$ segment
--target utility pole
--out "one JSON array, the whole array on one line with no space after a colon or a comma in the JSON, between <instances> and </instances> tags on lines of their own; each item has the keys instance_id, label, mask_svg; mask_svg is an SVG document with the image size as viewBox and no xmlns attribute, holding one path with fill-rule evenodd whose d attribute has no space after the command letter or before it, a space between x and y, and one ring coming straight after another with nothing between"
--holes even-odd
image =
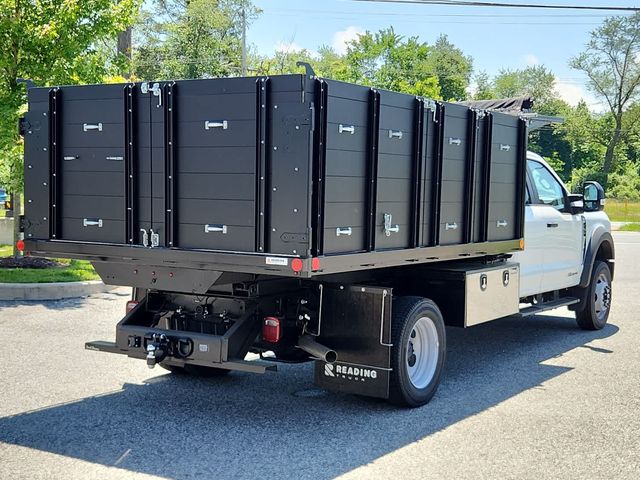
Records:
<instances>
[{"instance_id":1,"label":"utility pole","mask_svg":"<svg viewBox=\"0 0 640 480\"><path fill-rule=\"evenodd\" d=\"M241 68L242 76L247 76L247 63L246 40L246 13L243 7L241 11L242 31L242 41L241 64Z\"/></svg>"}]
</instances>

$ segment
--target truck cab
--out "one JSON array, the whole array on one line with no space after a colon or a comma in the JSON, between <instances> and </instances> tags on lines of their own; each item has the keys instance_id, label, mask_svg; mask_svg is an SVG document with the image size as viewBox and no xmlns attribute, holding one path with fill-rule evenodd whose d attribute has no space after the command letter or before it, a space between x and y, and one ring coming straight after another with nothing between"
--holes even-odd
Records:
<instances>
[{"instance_id":1,"label":"truck cab","mask_svg":"<svg viewBox=\"0 0 640 480\"><path fill-rule=\"evenodd\" d=\"M577 311L582 311L590 298L584 298L593 279L596 283L591 294L602 326L608 314L611 298L611 281L614 269L614 246L611 234L611 223L603 210L604 198L602 187L595 182L587 182L581 195L571 194L557 174L541 156L529 151L527 157L527 177L526 186L524 251L515 253L512 258L520 264L520 295L523 302L541 305L550 300L557 303L560 296L578 295L578 302L570 306ZM608 271L592 279L594 266Z\"/></svg>"}]
</instances>

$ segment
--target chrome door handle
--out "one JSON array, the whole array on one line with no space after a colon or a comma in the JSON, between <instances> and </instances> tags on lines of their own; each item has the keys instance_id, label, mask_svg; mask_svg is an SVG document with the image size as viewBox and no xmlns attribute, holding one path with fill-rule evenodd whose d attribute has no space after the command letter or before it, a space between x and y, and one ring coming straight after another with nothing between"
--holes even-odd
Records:
<instances>
[{"instance_id":1,"label":"chrome door handle","mask_svg":"<svg viewBox=\"0 0 640 480\"><path fill-rule=\"evenodd\" d=\"M456 230L458 227L457 223L453 222L455 223L446 223L445 228L445 230Z\"/></svg>"},{"instance_id":2,"label":"chrome door handle","mask_svg":"<svg viewBox=\"0 0 640 480\"><path fill-rule=\"evenodd\" d=\"M96 130L101 132L103 129L103 123L91 124L84 123L83 126L83 130L84 132Z\"/></svg>"},{"instance_id":3,"label":"chrome door handle","mask_svg":"<svg viewBox=\"0 0 640 480\"><path fill-rule=\"evenodd\" d=\"M460 146L462 142L463 141L459 138L449 138L449 145L453 145Z\"/></svg>"},{"instance_id":4,"label":"chrome door handle","mask_svg":"<svg viewBox=\"0 0 640 480\"><path fill-rule=\"evenodd\" d=\"M228 129L228 124L227 120L222 120L224 121L206 121L204 122L204 126L205 130L208 130L216 128L221 128L224 130Z\"/></svg>"},{"instance_id":5,"label":"chrome door handle","mask_svg":"<svg viewBox=\"0 0 640 480\"><path fill-rule=\"evenodd\" d=\"M227 234L227 225L213 224L205 224L204 229L205 233L214 233L218 232L223 234Z\"/></svg>"},{"instance_id":6,"label":"chrome door handle","mask_svg":"<svg viewBox=\"0 0 640 480\"><path fill-rule=\"evenodd\" d=\"M508 221L506 220L499 220L496 222L496 226L497 228L502 227L507 227L508 225Z\"/></svg>"},{"instance_id":7,"label":"chrome door handle","mask_svg":"<svg viewBox=\"0 0 640 480\"><path fill-rule=\"evenodd\" d=\"M352 126L348 126L341 124L339 124L339 126L338 130L340 134L345 133L350 133L352 136L355 132L355 126L351 125Z\"/></svg>"},{"instance_id":8,"label":"chrome door handle","mask_svg":"<svg viewBox=\"0 0 640 480\"><path fill-rule=\"evenodd\" d=\"M92 219L84 218L83 221L83 226L85 227L96 226L102 229L103 223L102 219Z\"/></svg>"},{"instance_id":9,"label":"chrome door handle","mask_svg":"<svg viewBox=\"0 0 640 480\"><path fill-rule=\"evenodd\" d=\"M390 139L393 138L403 139L403 132L401 131L397 131L389 130L388 135Z\"/></svg>"},{"instance_id":10,"label":"chrome door handle","mask_svg":"<svg viewBox=\"0 0 640 480\"><path fill-rule=\"evenodd\" d=\"M352 234L352 228L350 227L339 227L337 228L336 229L336 236L343 236L341 235L351 236Z\"/></svg>"},{"instance_id":11,"label":"chrome door handle","mask_svg":"<svg viewBox=\"0 0 640 480\"><path fill-rule=\"evenodd\" d=\"M557 223L547 223L547 228L556 228L560 225Z\"/></svg>"}]
</instances>

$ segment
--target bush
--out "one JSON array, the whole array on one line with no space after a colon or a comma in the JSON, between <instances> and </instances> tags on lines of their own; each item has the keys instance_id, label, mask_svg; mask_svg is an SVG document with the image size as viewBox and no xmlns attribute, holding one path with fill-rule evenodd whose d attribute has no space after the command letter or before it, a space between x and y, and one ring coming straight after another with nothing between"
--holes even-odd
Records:
<instances>
[{"instance_id":1,"label":"bush","mask_svg":"<svg viewBox=\"0 0 640 480\"><path fill-rule=\"evenodd\" d=\"M640 175L636 166L629 162L619 171L610 175L609 180L609 196L625 202L634 201L640 201Z\"/></svg>"}]
</instances>

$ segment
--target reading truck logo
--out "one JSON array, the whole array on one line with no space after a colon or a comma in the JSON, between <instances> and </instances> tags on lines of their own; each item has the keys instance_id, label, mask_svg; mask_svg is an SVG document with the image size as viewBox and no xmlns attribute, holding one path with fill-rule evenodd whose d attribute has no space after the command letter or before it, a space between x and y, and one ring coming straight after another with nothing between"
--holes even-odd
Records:
<instances>
[{"instance_id":1,"label":"reading truck logo","mask_svg":"<svg viewBox=\"0 0 640 480\"><path fill-rule=\"evenodd\" d=\"M325 363L324 372L327 377L339 377L345 379L365 382L368 379L377 379L377 374L376 370L365 368Z\"/></svg>"}]
</instances>

